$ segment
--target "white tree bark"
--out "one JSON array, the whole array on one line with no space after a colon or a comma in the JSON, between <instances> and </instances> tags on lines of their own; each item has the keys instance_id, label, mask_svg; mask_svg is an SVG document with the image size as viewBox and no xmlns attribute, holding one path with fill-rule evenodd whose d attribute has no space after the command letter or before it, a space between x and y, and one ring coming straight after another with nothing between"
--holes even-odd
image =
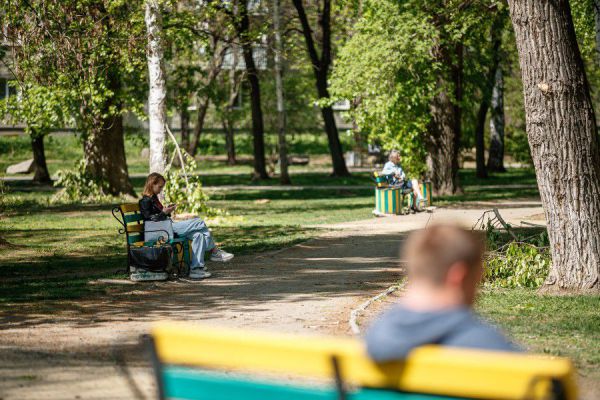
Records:
<instances>
[{"instance_id":1,"label":"white tree bark","mask_svg":"<svg viewBox=\"0 0 600 400\"><path fill-rule=\"evenodd\" d=\"M163 40L162 19L159 2L158 0L146 0L145 20L147 29L148 44L147 49L147 57L149 76L148 112L149 120L149 143L150 149L149 166L150 172L164 173L167 164L166 147L166 79L163 58Z\"/></svg>"}]
</instances>

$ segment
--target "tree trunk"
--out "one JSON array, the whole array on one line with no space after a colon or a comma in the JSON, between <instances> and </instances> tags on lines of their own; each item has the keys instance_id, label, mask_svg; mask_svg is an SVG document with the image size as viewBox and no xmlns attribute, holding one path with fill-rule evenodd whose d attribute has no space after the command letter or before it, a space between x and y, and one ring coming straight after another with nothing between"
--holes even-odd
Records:
<instances>
[{"instance_id":1,"label":"tree trunk","mask_svg":"<svg viewBox=\"0 0 600 400\"><path fill-rule=\"evenodd\" d=\"M235 140L234 133L234 129L232 121L230 120L224 115L222 118L222 125L225 132L227 159L228 165L236 165L237 161L236 162Z\"/></svg>"},{"instance_id":2,"label":"tree trunk","mask_svg":"<svg viewBox=\"0 0 600 400\"><path fill-rule=\"evenodd\" d=\"M136 196L132 185L129 179L125 153L122 117L119 111L116 115L109 113L110 103L106 108L105 119L100 121L91 129L89 134L84 143L84 153L86 170L91 176L107 185L108 193L114 195L126 194ZM117 107L120 112L121 108L119 103Z\"/></svg>"},{"instance_id":3,"label":"tree trunk","mask_svg":"<svg viewBox=\"0 0 600 400\"><path fill-rule=\"evenodd\" d=\"M594 9L595 23L596 55L596 59L597 65L600 65L600 0L594 0L594 4L593 5Z\"/></svg>"},{"instance_id":4,"label":"tree trunk","mask_svg":"<svg viewBox=\"0 0 600 400\"><path fill-rule=\"evenodd\" d=\"M455 147L456 125L454 120L456 116L453 104L446 91L442 89L438 93L434 98L430 106L431 120L428 127L427 146L427 164L433 188L438 195L444 195L456 193L457 188L457 170L455 167L454 159L456 154ZM440 80L439 85L448 85Z\"/></svg>"},{"instance_id":5,"label":"tree trunk","mask_svg":"<svg viewBox=\"0 0 600 400\"><path fill-rule=\"evenodd\" d=\"M33 182L40 183L50 183L51 181L47 166L45 154L44 143L44 135L39 135L34 132L31 136L32 149L34 161L34 166L35 170L34 173Z\"/></svg>"},{"instance_id":6,"label":"tree trunk","mask_svg":"<svg viewBox=\"0 0 600 400\"><path fill-rule=\"evenodd\" d=\"M163 51L163 38L162 17L159 4L157 0L146 0L145 21L146 22L148 43L147 50L147 59L149 75L149 89L148 104L150 155L149 160L149 166L150 172L164 173L166 168L167 161L166 148L166 78L163 60L164 56Z\"/></svg>"},{"instance_id":7,"label":"tree trunk","mask_svg":"<svg viewBox=\"0 0 600 400\"><path fill-rule=\"evenodd\" d=\"M293 0L294 5L298 13L309 56L311 60L313 70L315 77L316 85L319 98L329 98L327 78L331 62L331 0L323 0L323 6L320 13L319 22L321 29L322 44L321 57L318 56L311 30L302 0ZM333 176L349 176L350 174L345 163L343 152L332 108L329 106L321 108L321 111L327 136L333 167Z\"/></svg>"},{"instance_id":8,"label":"tree trunk","mask_svg":"<svg viewBox=\"0 0 600 400\"><path fill-rule=\"evenodd\" d=\"M269 179L266 167L264 145L264 130L263 117L261 103L260 84L257 69L253 57L253 47L249 35L250 23L247 8L244 1L239 4L239 22L237 25L238 35L242 41L242 50L246 68L247 76L250 88L253 142L254 164L254 179Z\"/></svg>"},{"instance_id":9,"label":"tree trunk","mask_svg":"<svg viewBox=\"0 0 600 400\"><path fill-rule=\"evenodd\" d=\"M181 105L180 114L181 136L181 147L187 151L189 148L189 139L190 133L189 129L190 115L187 104Z\"/></svg>"},{"instance_id":10,"label":"tree trunk","mask_svg":"<svg viewBox=\"0 0 600 400\"><path fill-rule=\"evenodd\" d=\"M426 140L426 144L428 152L427 159L429 174L435 192L439 195L455 194L459 189L458 176L458 160L461 123L461 109L459 103L462 97L462 46L456 46L453 50L457 59L453 60L450 49L438 44L433 51L435 56L442 64L445 70L439 73L437 93L430 104L431 119L428 128L428 134Z\"/></svg>"},{"instance_id":11,"label":"tree trunk","mask_svg":"<svg viewBox=\"0 0 600 400\"><path fill-rule=\"evenodd\" d=\"M193 156L196 155L204 125L205 119L210 102L208 95L206 96L198 106L196 124L194 128L194 138L192 143L188 149L188 153Z\"/></svg>"},{"instance_id":12,"label":"tree trunk","mask_svg":"<svg viewBox=\"0 0 600 400\"><path fill-rule=\"evenodd\" d=\"M527 132L541 197L547 221L552 254L552 265L545 283L548 289L592 289L597 293L600 289L600 149L588 83L578 46L568 1L513 0L508 3L515 33L523 84ZM552 44L551 52L547 44Z\"/></svg>"},{"instance_id":13,"label":"tree trunk","mask_svg":"<svg viewBox=\"0 0 600 400\"><path fill-rule=\"evenodd\" d=\"M283 71L282 58L283 46L281 37L280 16L280 0L273 0L273 22L275 41L274 70L276 87L277 107L278 119L277 117L280 172L280 184L291 184L288 169L288 161L286 137L286 118L284 100L283 77Z\"/></svg>"},{"instance_id":14,"label":"tree trunk","mask_svg":"<svg viewBox=\"0 0 600 400\"><path fill-rule=\"evenodd\" d=\"M504 114L503 97L504 89L502 68L498 64L495 75L495 83L492 91L491 104L490 131L490 143L487 167L489 171L498 172L506 172L503 162L504 154Z\"/></svg>"},{"instance_id":15,"label":"tree trunk","mask_svg":"<svg viewBox=\"0 0 600 400\"><path fill-rule=\"evenodd\" d=\"M475 128L476 150L476 176L479 178L487 178L488 176L485 164L485 147L484 140L486 116L489 108L490 100L488 95L484 93L484 97L481 101L477 116L476 129Z\"/></svg>"}]
</instances>

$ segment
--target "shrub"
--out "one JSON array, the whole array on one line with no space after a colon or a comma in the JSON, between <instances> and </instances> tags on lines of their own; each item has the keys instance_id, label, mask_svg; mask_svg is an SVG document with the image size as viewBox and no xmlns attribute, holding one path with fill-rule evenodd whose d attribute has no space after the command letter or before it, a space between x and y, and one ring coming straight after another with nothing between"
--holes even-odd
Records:
<instances>
[{"instance_id":1,"label":"shrub","mask_svg":"<svg viewBox=\"0 0 600 400\"><path fill-rule=\"evenodd\" d=\"M174 203L178 205L177 211L182 212L211 217L219 213L219 210L208 207L207 203L209 199L208 195L203 191L202 184L199 176L190 174L186 178L183 171L170 166L165 174L166 183L164 189L165 199L170 203ZM184 153L184 165L186 171L197 171L197 165L194 159L186 153Z\"/></svg>"},{"instance_id":2,"label":"shrub","mask_svg":"<svg viewBox=\"0 0 600 400\"><path fill-rule=\"evenodd\" d=\"M548 274L551 263L551 258L547 233L545 230L528 237L511 238L509 242L503 241L502 233L488 225L487 232L488 249L492 249L488 254L485 261L484 280L484 285L493 287L514 288L518 287L537 288L543 284Z\"/></svg>"},{"instance_id":3,"label":"shrub","mask_svg":"<svg viewBox=\"0 0 600 400\"><path fill-rule=\"evenodd\" d=\"M94 178L86 171L84 160L79 160L76 170L58 170L57 178L53 186L62 186L62 189L53 196L52 202L78 203L107 202L113 199L112 195L107 194L106 185Z\"/></svg>"}]
</instances>

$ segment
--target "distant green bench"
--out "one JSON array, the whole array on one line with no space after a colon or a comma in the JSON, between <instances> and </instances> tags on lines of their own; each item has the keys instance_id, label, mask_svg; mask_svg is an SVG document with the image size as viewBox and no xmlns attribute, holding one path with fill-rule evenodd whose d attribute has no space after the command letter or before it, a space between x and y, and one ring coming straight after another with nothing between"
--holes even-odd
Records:
<instances>
[{"instance_id":1,"label":"distant green bench","mask_svg":"<svg viewBox=\"0 0 600 400\"><path fill-rule=\"evenodd\" d=\"M157 240L149 241L144 241L144 221L140 211L139 203L127 203L113 207L112 214L122 226L119 230L119 234L125 234L127 251L127 273L131 274L130 250L131 246L141 247L144 246L154 246ZM191 241L184 238L180 238L176 236L164 241L172 246L173 250L173 263L179 267L179 271L183 272L189 267L192 254L191 247ZM165 230L165 240L168 234Z\"/></svg>"},{"instance_id":2,"label":"distant green bench","mask_svg":"<svg viewBox=\"0 0 600 400\"><path fill-rule=\"evenodd\" d=\"M520 354L433 346L426 346L413 350L405 361L376 364L367 357L362 341L350 338L332 337L312 337L243 331L238 329L219 329L198 325L188 325L173 323L161 323L154 327L149 340L160 399L197 400L203 399L218 400L431 400L464 398L477 399L555 399L576 400L576 389L573 366L569 360Z\"/></svg>"},{"instance_id":3,"label":"distant green bench","mask_svg":"<svg viewBox=\"0 0 600 400\"><path fill-rule=\"evenodd\" d=\"M403 189L399 187L389 186L389 176L376 171L373 174L373 180L375 184L375 210L381 214L394 214L399 215L406 214L414 202L414 194L412 189ZM426 180L418 182L424 202L423 206L427 207L432 205L432 186L431 181Z\"/></svg>"}]
</instances>

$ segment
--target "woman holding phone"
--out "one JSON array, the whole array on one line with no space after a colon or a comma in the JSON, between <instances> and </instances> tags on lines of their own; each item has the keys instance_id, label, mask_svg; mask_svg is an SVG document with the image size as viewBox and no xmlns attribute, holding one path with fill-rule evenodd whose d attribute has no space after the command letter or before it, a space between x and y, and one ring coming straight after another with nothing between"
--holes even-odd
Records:
<instances>
[{"instance_id":1,"label":"woman holding phone","mask_svg":"<svg viewBox=\"0 0 600 400\"><path fill-rule=\"evenodd\" d=\"M174 232L179 237L185 237L192 241L192 259L189 278L194 280L207 278L212 275L206 270L204 259L205 252L210 252L210 261L226 262L232 259L235 255L225 252L217 247L205 222L198 218L173 223L170 216L178 205L170 204L165 207L158 198L164 187L166 180L161 174L151 173L148 177L145 184L142 198L139 202L142 216L144 220L145 232L146 230L145 240L152 240L147 236L160 237L165 232L172 238Z\"/></svg>"}]
</instances>

